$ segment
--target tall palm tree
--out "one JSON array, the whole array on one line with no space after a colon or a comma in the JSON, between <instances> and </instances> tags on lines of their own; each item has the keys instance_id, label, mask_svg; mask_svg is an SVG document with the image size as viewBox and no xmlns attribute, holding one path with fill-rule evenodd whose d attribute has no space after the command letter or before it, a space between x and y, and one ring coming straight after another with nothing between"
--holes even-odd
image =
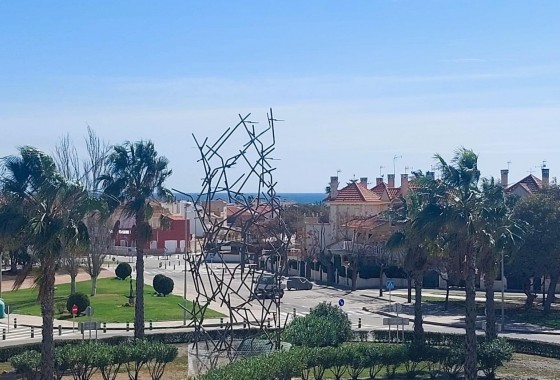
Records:
<instances>
[{"instance_id":1,"label":"tall palm tree","mask_svg":"<svg viewBox=\"0 0 560 380\"><path fill-rule=\"evenodd\" d=\"M480 206L478 213L477 222L478 267L484 276L486 320L486 339L493 339L497 338L494 293L494 281L497 277L500 261L505 252L514 249L521 240L524 231L523 224L513 217L513 206L516 199L506 197L503 187L491 178L482 180Z\"/></svg>"},{"instance_id":2,"label":"tall palm tree","mask_svg":"<svg viewBox=\"0 0 560 380\"><path fill-rule=\"evenodd\" d=\"M135 221L136 265L136 293L135 314L134 335L137 339L144 337L144 250L150 239L152 230L148 222L152 214L150 203L155 197L168 201L173 198L171 191L164 187L164 182L173 173L168 167L168 160L164 157L158 155L151 141L141 141L133 143L126 142L122 145L115 146L107 160L107 172L99 177L105 194L113 210L119 209L128 217L134 217Z\"/></svg>"},{"instance_id":3,"label":"tall palm tree","mask_svg":"<svg viewBox=\"0 0 560 380\"><path fill-rule=\"evenodd\" d=\"M58 171L51 157L31 147L22 147L19 156L12 156L5 159L4 164L6 171L1 180L3 202L0 208L0 234L15 236L28 244L40 266L38 276L35 281L39 289L38 296L41 306L42 320L41 379L54 379L54 346L53 335L55 271L65 247L74 247L87 243L87 230L82 221L88 207L88 195L81 185L66 180ZM19 274L14 287L18 288L30 272L33 264L28 264Z\"/></svg>"},{"instance_id":4,"label":"tall palm tree","mask_svg":"<svg viewBox=\"0 0 560 380\"><path fill-rule=\"evenodd\" d=\"M476 225L476 213L479 197L478 183L480 178L480 172L477 167L478 156L471 150L460 148L455 153L450 163L446 162L441 155L436 154L435 157L438 161L441 175L440 183L446 190L444 195L433 199L421 212L416 221L418 228L426 230L436 230L445 233L448 246L461 258L464 265L463 274L465 282L465 320L466 340L465 380L474 380L477 376L477 362L476 313L476 305L475 301L476 289L475 285L476 273L476 247L475 243Z\"/></svg>"},{"instance_id":5,"label":"tall palm tree","mask_svg":"<svg viewBox=\"0 0 560 380\"><path fill-rule=\"evenodd\" d=\"M404 250L404 267L414 282L415 293L414 308L414 345L420 349L425 343L423 324L422 299L423 280L426 272L437 259L438 254L441 250L438 244L438 229L420 228L417 218L421 215L424 209L442 195L443 188L431 178L425 176L420 172L415 172L415 189L410 190L406 197L401 197L396 208L390 212L392 222L396 224L400 229L391 235L386 244L389 250Z\"/></svg>"}]
</instances>

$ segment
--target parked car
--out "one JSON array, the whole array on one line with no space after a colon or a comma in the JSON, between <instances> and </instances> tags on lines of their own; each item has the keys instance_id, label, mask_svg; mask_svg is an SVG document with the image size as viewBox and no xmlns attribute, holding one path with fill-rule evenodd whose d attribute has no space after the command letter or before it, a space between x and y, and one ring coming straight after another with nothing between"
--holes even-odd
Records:
<instances>
[{"instance_id":1,"label":"parked car","mask_svg":"<svg viewBox=\"0 0 560 380\"><path fill-rule=\"evenodd\" d=\"M282 298L284 294L284 290L285 286L282 282L278 283L277 279L274 275L263 274L258 277L255 284L253 292L254 297L261 298Z\"/></svg>"},{"instance_id":2,"label":"parked car","mask_svg":"<svg viewBox=\"0 0 560 380\"><path fill-rule=\"evenodd\" d=\"M300 290L311 290L313 286L313 285L310 281L303 277L288 277L286 286L288 290L293 290L291 289Z\"/></svg>"}]
</instances>

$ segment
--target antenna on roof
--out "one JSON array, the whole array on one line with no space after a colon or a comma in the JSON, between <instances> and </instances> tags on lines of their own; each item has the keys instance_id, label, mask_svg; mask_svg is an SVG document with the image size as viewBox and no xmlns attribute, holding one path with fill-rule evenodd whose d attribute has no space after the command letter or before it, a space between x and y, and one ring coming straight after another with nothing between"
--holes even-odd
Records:
<instances>
[{"instance_id":1,"label":"antenna on roof","mask_svg":"<svg viewBox=\"0 0 560 380\"><path fill-rule=\"evenodd\" d=\"M410 172L412 173L413 169L413 167L411 167L405 166L405 173L408 174L410 168Z\"/></svg>"},{"instance_id":2,"label":"antenna on roof","mask_svg":"<svg viewBox=\"0 0 560 380\"><path fill-rule=\"evenodd\" d=\"M544 160L543 159L541 168L546 168L546 162L548 161Z\"/></svg>"},{"instance_id":3,"label":"antenna on roof","mask_svg":"<svg viewBox=\"0 0 560 380\"><path fill-rule=\"evenodd\" d=\"M381 165L379 168L380 168L380 177L383 178L384 176L382 173L382 169L385 168L385 167Z\"/></svg>"},{"instance_id":4,"label":"antenna on roof","mask_svg":"<svg viewBox=\"0 0 560 380\"><path fill-rule=\"evenodd\" d=\"M393 174L396 175L396 161L398 158L402 158L402 155L395 155L393 158Z\"/></svg>"},{"instance_id":5,"label":"antenna on roof","mask_svg":"<svg viewBox=\"0 0 560 380\"><path fill-rule=\"evenodd\" d=\"M510 166L510 164L513 162L511 161L507 161L507 168L509 172Z\"/></svg>"},{"instance_id":6,"label":"antenna on roof","mask_svg":"<svg viewBox=\"0 0 560 380\"><path fill-rule=\"evenodd\" d=\"M338 177L338 175L343 171L341 169L337 169L336 172Z\"/></svg>"}]
</instances>

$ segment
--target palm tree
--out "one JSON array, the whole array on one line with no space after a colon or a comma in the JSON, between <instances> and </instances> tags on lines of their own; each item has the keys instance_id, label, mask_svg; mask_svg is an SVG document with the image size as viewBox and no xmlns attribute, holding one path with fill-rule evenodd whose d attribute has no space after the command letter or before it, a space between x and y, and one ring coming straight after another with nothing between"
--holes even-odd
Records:
<instances>
[{"instance_id":1,"label":"palm tree","mask_svg":"<svg viewBox=\"0 0 560 380\"><path fill-rule=\"evenodd\" d=\"M477 224L478 266L484 276L486 320L486 339L493 339L497 338L494 295L494 282L498 273L498 267L504 251L513 249L520 240L523 233L523 224L513 218L513 205L516 199L506 197L503 187L492 179L483 179L481 190L480 208L478 212Z\"/></svg>"},{"instance_id":2,"label":"palm tree","mask_svg":"<svg viewBox=\"0 0 560 380\"><path fill-rule=\"evenodd\" d=\"M0 234L15 236L28 244L40 266L38 277L34 280L39 289L38 298L41 304L42 322L41 373L43 379L54 379L54 348L53 335L55 271L65 247L75 247L87 243L87 230L82 222L88 206L88 194L80 185L66 180L58 171L51 157L31 147L22 147L19 156L10 156L3 161L6 171L1 180L3 202L0 208ZM14 287L17 289L33 268L29 263L19 274Z\"/></svg>"},{"instance_id":3,"label":"palm tree","mask_svg":"<svg viewBox=\"0 0 560 380\"><path fill-rule=\"evenodd\" d=\"M107 160L107 172L99 178L112 210L118 209L128 217L134 217L135 221L136 265L136 294L135 313L134 336L140 340L144 335L144 250L151 236L152 229L148 221L153 213L149 202L154 199L154 195L163 200L171 200L173 197L170 191L164 187L165 180L173 173L168 167L168 160L164 157L158 155L151 141L141 141L134 143L126 142L122 145L114 147Z\"/></svg>"},{"instance_id":4,"label":"palm tree","mask_svg":"<svg viewBox=\"0 0 560 380\"><path fill-rule=\"evenodd\" d=\"M479 194L478 184L480 173L477 167L478 156L471 150L459 148L449 164L437 153L435 157L438 161L441 175L440 184L446 190L443 195L435 198L422 210L416 219L417 229L429 231L438 231L445 234L445 238L450 249L454 250L464 264L463 274L465 281L465 319L466 343L465 379L474 380L477 376L477 362L476 313L476 305L475 301L476 289L475 285L476 273L476 247L475 243L476 225L475 220Z\"/></svg>"},{"instance_id":5,"label":"palm tree","mask_svg":"<svg viewBox=\"0 0 560 380\"><path fill-rule=\"evenodd\" d=\"M432 178L424 176L421 172L415 172L415 179L417 188L410 190L406 197L401 197L397 207L389 213L393 223L399 227L398 231L391 235L386 244L389 250L404 250L404 268L410 276L414 282L415 293L414 308L414 330L413 343L419 349L425 344L423 324L422 294L424 274L437 259L437 255L441 250L438 245L438 230L420 229L417 219L425 208L439 196L442 189Z\"/></svg>"}]
</instances>

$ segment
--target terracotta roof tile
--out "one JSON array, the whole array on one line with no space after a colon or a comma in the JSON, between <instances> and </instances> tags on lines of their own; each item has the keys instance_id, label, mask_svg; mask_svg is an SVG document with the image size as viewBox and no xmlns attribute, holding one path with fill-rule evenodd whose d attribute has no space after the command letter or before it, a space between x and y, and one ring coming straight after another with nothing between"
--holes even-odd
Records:
<instances>
[{"instance_id":1,"label":"terracotta roof tile","mask_svg":"<svg viewBox=\"0 0 560 380\"><path fill-rule=\"evenodd\" d=\"M352 182L340 190L338 190L336 198L333 200L329 200L332 202L375 202L380 200L380 196L377 194L369 190L365 186L360 183L356 182Z\"/></svg>"},{"instance_id":2,"label":"terracotta roof tile","mask_svg":"<svg viewBox=\"0 0 560 380\"><path fill-rule=\"evenodd\" d=\"M542 189L542 181L538 178L530 174L530 175L522 179L516 183L507 188L506 192L510 192L514 191L518 187L522 187L530 193L536 193Z\"/></svg>"}]
</instances>

